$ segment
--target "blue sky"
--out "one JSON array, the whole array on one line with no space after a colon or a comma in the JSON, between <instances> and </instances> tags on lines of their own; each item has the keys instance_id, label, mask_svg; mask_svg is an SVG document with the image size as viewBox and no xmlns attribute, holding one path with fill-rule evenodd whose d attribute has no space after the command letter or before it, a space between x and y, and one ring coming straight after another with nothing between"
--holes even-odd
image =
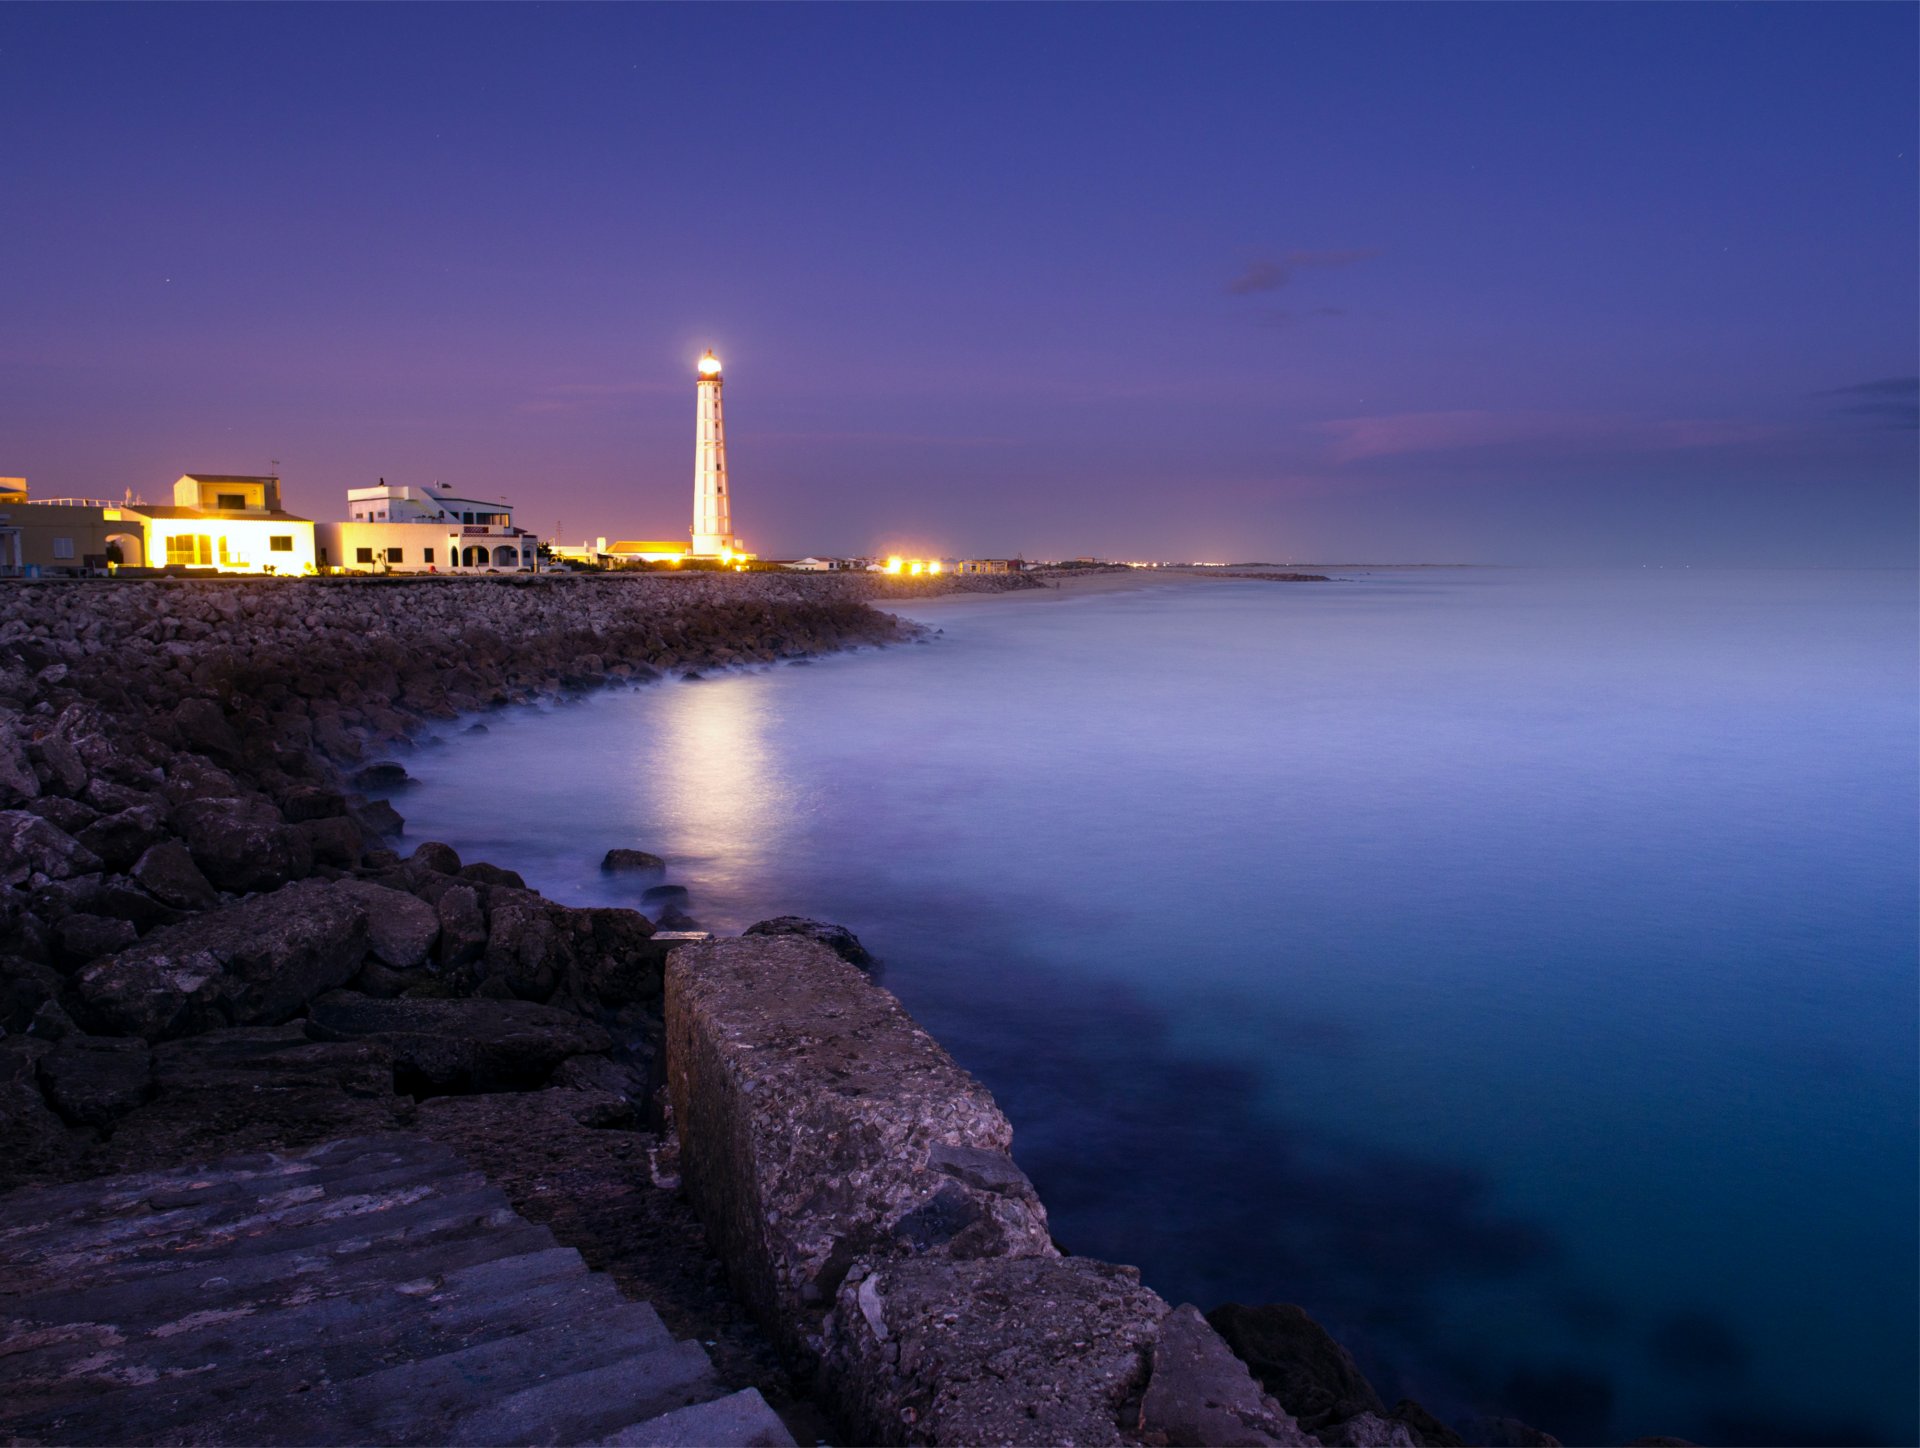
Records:
<instances>
[{"instance_id":1,"label":"blue sky","mask_svg":"<svg viewBox=\"0 0 1920 1448\"><path fill-rule=\"evenodd\" d=\"M684 534L691 495L694 357L709 343L725 358L736 528L765 554L884 549L1223 558L1912 564L1916 538L1918 11L1899 5L1373 5L1143 7L0 7L0 195L0 467L47 493L155 493L181 470L261 471L278 457L293 506L322 517L376 475L512 497L527 525L569 536Z\"/></svg>"}]
</instances>

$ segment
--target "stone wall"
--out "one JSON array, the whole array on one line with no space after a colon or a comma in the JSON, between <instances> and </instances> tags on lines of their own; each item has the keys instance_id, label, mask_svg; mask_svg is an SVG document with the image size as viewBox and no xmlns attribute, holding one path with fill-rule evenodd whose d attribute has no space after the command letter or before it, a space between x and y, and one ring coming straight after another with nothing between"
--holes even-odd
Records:
<instances>
[{"instance_id":1,"label":"stone wall","mask_svg":"<svg viewBox=\"0 0 1920 1448\"><path fill-rule=\"evenodd\" d=\"M1129 1268L1062 1256L1049 1237L1045 1209L1011 1156L1012 1129L989 1095L882 989L824 947L790 935L683 944L669 952L666 981L667 1073L684 1185L742 1296L801 1372L810 1372L856 1442L931 1444L1046 1443L1304 1444L1311 1442L1191 1307L1172 1310Z\"/></svg>"}]
</instances>

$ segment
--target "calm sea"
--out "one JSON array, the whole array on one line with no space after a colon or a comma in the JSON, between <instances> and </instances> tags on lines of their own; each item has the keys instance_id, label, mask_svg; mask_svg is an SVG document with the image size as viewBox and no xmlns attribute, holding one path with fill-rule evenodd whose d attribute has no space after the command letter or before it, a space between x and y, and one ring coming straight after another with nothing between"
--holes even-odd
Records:
<instances>
[{"instance_id":1,"label":"calm sea","mask_svg":"<svg viewBox=\"0 0 1920 1448\"><path fill-rule=\"evenodd\" d=\"M1328 585L1208 581L1104 594L942 599L906 611L944 632L933 642L501 713L410 758L409 832L512 867L567 902L630 903L643 882L604 880L596 863L615 844L665 854L702 924L724 932L781 912L845 922L885 961L885 982L998 1097L1066 1246L1135 1264L1172 1300L1301 1302L1359 1352L1385 1395L1413 1394L1444 1415L1495 1409L1583 1443L1670 1432L1708 1443L1915 1442L1918 1221L1916 575L1904 572L1357 570Z\"/></svg>"}]
</instances>

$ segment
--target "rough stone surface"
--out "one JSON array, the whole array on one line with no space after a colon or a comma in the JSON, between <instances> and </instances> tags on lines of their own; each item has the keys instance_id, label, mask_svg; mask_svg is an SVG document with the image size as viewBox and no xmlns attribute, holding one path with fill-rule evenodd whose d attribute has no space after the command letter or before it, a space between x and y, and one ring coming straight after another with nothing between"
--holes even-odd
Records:
<instances>
[{"instance_id":1,"label":"rough stone surface","mask_svg":"<svg viewBox=\"0 0 1920 1448\"><path fill-rule=\"evenodd\" d=\"M1230 1303L1208 1312L1207 1319L1265 1388L1309 1433L1366 1413L1385 1419L1386 1408L1349 1353L1299 1306L1281 1303L1252 1306Z\"/></svg>"},{"instance_id":2,"label":"rough stone surface","mask_svg":"<svg viewBox=\"0 0 1920 1448\"><path fill-rule=\"evenodd\" d=\"M1419 1441L1407 1424L1372 1412L1366 1412L1322 1428L1315 1437L1328 1448L1420 1448Z\"/></svg>"},{"instance_id":3,"label":"rough stone surface","mask_svg":"<svg viewBox=\"0 0 1920 1448\"><path fill-rule=\"evenodd\" d=\"M326 1039L372 1041L390 1052L404 1089L423 1091L514 1089L543 1084L561 1062L574 1055L601 1053L610 1049L613 1041L604 1030L569 1012L531 1002L487 999L415 999L377 1000L342 991L316 999L309 1011L309 1031Z\"/></svg>"},{"instance_id":4,"label":"rough stone surface","mask_svg":"<svg viewBox=\"0 0 1920 1448\"><path fill-rule=\"evenodd\" d=\"M175 908L201 910L210 908L218 901L217 893L196 864L189 849L180 841L168 840L154 845L141 855L130 871L132 878L157 900Z\"/></svg>"},{"instance_id":5,"label":"rough stone surface","mask_svg":"<svg viewBox=\"0 0 1920 1448\"><path fill-rule=\"evenodd\" d=\"M270 1024L286 1019L314 997L351 979L367 953L368 912L352 890L323 880L297 883L157 930L134 947L89 966L76 977L79 994L90 1013L112 1031L158 1040L224 1024Z\"/></svg>"},{"instance_id":6,"label":"rough stone surface","mask_svg":"<svg viewBox=\"0 0 1920 1448\"><path fill-rule=\"evenodd\" d=\"M279 811L264 800L239 798L201 798L176 807L172 821L186 843L196 864L211 883L222 890L245 891L268 889L284 881L304 877L311 868L311 849L300 834L285 823Z\"/></svg>"},{"instance_id":7,"label":"rough stone surface","mask_svg":"<svg viewBox=\"0 0 1920 1448\"><path fill-rule=\"evenodd\" d=\"M1118 1444L1136 1440L1128 1409L1143 1391L1165 1302L1140 1284L1134 1270L1081 1259L1026 1257L957 1262L934 1259L893 1261L841 1286L838 1310L830 1317L824 1376L834 1404L856 1443L943 1445Z\"/></svg>"},{"instance_id":8,"label":"rough stone surface","mask_svg":"<svg viewBox=\"0 0 1920 1448\"><path fill-rule=\"evenodd\" d=\"M105 1038L73 1034L65 1037L37 1063L39 1076L49 1103L69 1122L103 1131L145 1099L151 1087L151 1052L146 1042L137 1038Z\"/></svg>"},{"instance_id":9,"label":"rough stone surface","mask_svg":"<svg viewBox=\"0 0 1920 1448\"><path fill-rule=\"evenodd\" d=\"M440 934L440 919L434 907L408 893L364 881L340 881L336 887L360 901L367 911L370 948L385 964L404 971L426 963Z\"/></svg>"},{"instance_id":10,"label":"rough stone surface","mask_svg":"<svg viewBox=\"0 0 1920 1448\"><path fill-rule=\"evenodd\" d=\"M1175 1448L1266 1448L1271 1445L1305 1448L1314 1443L1276 1401L1262 1392L1245 1367L1193 1305L1182 1305L1162 1318L1153 1352L1151 1374L1140 1408L1139 1427L1143 1434L1154 1435Z\"/></svg>"},{"instance_id":11,"label":"rough stone surface","mask_svg":"<svg viewBox=\"0 0 1920 1448\"><path fill-rule=\"evenodd\" d=\"M818 1353L821 1318L854 1263L930 1255L946 1260L1054 1255L1043 1207L1022 1175L1010 1171L995 1190L928 1162L939 1145L1007 1158L1013 1132L991 1097L886 993L823 947L794 936L687 943L668 955L666 1004L669 1089L681 1137L683 1181L746 1301L798 1359Z\"/></svg>"},{"instance_id":12,"label":"rough stone surface","mask_svg":"<svg viewBox=\"0 0 1920 1448\"><path fill-rule=\"evenodd\" d=\"M36 814L23 810L0 811L0 887L18 887L36 878L56 880L99 871L104 867L99 857L60 828Z\"/></svg>"}]
</instances>

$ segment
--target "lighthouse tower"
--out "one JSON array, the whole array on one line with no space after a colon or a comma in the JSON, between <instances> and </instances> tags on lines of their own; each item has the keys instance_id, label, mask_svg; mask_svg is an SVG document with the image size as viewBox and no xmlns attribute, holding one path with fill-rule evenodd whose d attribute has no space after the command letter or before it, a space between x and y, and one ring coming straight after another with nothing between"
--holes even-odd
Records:
<instances>
[{"instance_id":1,"label":"lighthouse tower","mask_svg":"<svg viewBox=\"0 0 1920 1448\"><path fill-rule=\"evenodd\" d=\"M690 549L692 556L727 557L741 550L731 531L721 391L721 363L710 349L699 361L697 376L697 427L694 505Z\"/></svg>"}]
</instances>

